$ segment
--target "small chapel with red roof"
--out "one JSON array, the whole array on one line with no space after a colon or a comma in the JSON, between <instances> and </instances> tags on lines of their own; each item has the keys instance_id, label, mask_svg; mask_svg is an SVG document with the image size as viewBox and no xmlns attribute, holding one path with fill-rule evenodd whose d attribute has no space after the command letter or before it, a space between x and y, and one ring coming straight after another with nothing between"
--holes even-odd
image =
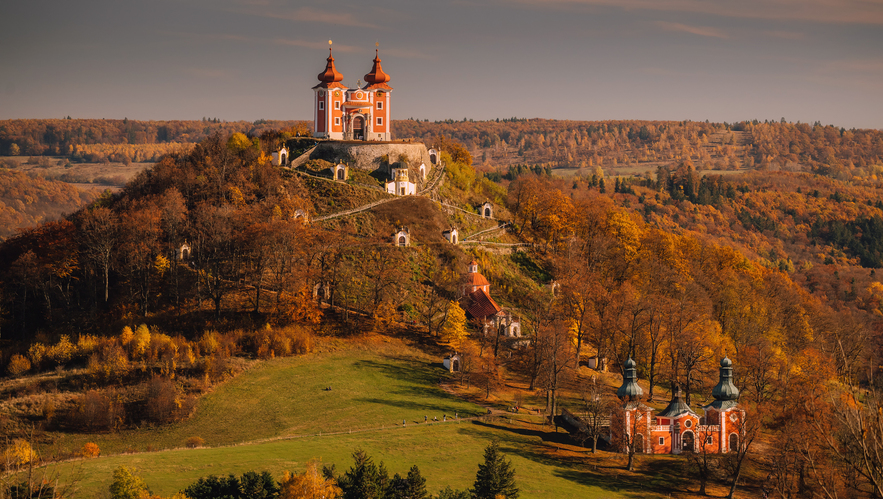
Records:
<instances>
[{"instance_id":1,"label":"small chapel with red roof","mask_svg":"<svg viewBox=\"0 0 883 499\"><path fill-rule=\"evenodd\" d=\"M460 304L469 319L481 324L485 335L492 331L507 337L521 337L521 325L519 320L510 312L499 306L490 295L490 283L478 270L478 263L474 260L468 264L467 269L460 282L460 293L461 297Z\"/></svg>"},{"instance_id":2,"label":"small chapel with red roof","mask_svg":"<svg viewBox=\"0 0 883 499\"><path fill-rule=\"evenodd\" d=\"M364 86L360 82L353 88L349 88L341 83L345 77L335 68L331 47L324 71L318 75L319 84L312 88L315 92L314 109L314 137L338 140L389 141L391 137L390 130L390 96L392 89L388 84L390 76L383 71L378 48L370 72L364 75Z\"/></svg>"}]
</instances>

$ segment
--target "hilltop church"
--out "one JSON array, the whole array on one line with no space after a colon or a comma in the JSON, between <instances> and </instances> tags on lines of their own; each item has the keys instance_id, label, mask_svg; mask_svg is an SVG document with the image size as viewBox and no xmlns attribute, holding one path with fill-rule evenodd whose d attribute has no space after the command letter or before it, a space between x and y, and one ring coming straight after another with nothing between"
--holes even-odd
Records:
<instances>
[{"instance_id":1,"label":"hilltop church","mask_svg":"<svg viewBox=\"0 0 883 499\"><path fill-rule=\"evenodd\" d=\"M325 71L317 75L320 83L313 88L315 93L314 106L314 137L337 140L382 141L389 141L391 137L389 120L391 88L388 84L390 76L383 71L378 48L370 72L364 76L365 85L357 84L355 88L349 88L342 84L343 75L336 70L330 46Z\"/></svg>"}]
</instances>

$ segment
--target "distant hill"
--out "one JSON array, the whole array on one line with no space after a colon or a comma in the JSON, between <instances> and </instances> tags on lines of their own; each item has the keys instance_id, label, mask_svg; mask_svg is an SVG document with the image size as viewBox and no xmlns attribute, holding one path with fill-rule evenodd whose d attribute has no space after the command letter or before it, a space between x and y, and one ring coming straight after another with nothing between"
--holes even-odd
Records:
<instances>
[{"instance_id":1,"label":"distant hill","mask_svg":"<svg viewBox=\"0 0 883 499\"><path fill-rule=\"evenodd\" d=\"M57 219L66 213L71 213L97 198L95 192L81 191L66 183L10 170L0 169L0 240L5 239L16 232L18 228L32 227L45 222Z\"/></svg>"}]
</instances>

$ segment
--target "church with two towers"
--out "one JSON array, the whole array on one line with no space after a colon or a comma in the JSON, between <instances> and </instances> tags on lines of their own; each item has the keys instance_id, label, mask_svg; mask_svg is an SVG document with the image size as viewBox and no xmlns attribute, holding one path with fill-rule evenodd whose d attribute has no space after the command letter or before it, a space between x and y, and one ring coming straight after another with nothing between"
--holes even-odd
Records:
<instances>
[{"instance_id":1,"label":"church with two towers","mask_svg":"<svg viewBox=\"0 0 883 499\"><path fill-rule=\"evenodd\" d=\"M383 71L378 49L370 72L364 76L364 86L360 82L352 89L341 83L344 77L335 67L332 51L330 46L325 71L318 75L319 84L312 88L315 93L314 106L314 137L336 140L379 141L387 141L391 140L390 125L390 96L392 89L388 84L390 76Z\"/></svg>"}]
</instances>

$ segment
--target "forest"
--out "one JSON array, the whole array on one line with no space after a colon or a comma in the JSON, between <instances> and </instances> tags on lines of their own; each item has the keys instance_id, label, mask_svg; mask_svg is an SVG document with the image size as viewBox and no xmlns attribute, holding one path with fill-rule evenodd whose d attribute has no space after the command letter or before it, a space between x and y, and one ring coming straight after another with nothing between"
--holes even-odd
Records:
<instances>
[{"instance_id":1,"label":"forest","mask_svg":"<svg viewBox=\"0 0 883 499\"><path fill-rule=\"evenodd\" d=\"M556 415L563 407L590 413L594 400L610 404L609 396L587 397L579 362L594 355L613 373L631 356L648 386L647 401L657 403L678 386L694 406L716 382L718 361L727 354L738 367L736 383L752 425L745 427L740 451L691 468L697 477L728 484L734 491L748 462L777 497L883 496L883 424L878 391L883 286L875 272L881 261L883 207L875 171L881 167L880 133L778 123L708 124L704 123L582 124L523 121L487 122L486 128L501 131L499 144L526 166L495 176L476 159L497 140L476 141L486 124L408 122L397 133L420 137L462 124L466 131L424 139L444 152L445 181L435 198L464 211L487 198L499 203L497 217L512 223L499 242L527 245L511 255L485 246L452 246L439 237L441 230L466 219L425 198L400 199L372 212L322 223L306 223L304 212L314 216L346 206L353 185L326 183L271 166L268 155L286 136L267 130L243 140L215 132L189 150L168 153L114 196L104 196L62 219L27 230L0 244L0 269L3 341L0 363L11 377L78 367L89 373L77 381L82 394L57 407L21 409L47 431L120 431L144 420L156 425L184 418L195 397L241 370L241 361L307 353L319 336L352 334L356 330L385 332L407 323L411 335L457 348L465 356L463 376L489 397L519 379L545 401L545 414ZM477 260L499 303L518 312L531 341L519 348L466 322L456 301L460 273L469 259ZM701 170L717 147L752 162L753 170L735 176ZM608 166L645 151L647 161L663 161L651 174L610 176ZM388 237L399 225L413 226L421 243L408 248L392 247ZM585 171L565 179L544 168L569 156L587 165ZM4 420L6 432L23 432L25 418Z\"/></svg>"}]
</instances>

